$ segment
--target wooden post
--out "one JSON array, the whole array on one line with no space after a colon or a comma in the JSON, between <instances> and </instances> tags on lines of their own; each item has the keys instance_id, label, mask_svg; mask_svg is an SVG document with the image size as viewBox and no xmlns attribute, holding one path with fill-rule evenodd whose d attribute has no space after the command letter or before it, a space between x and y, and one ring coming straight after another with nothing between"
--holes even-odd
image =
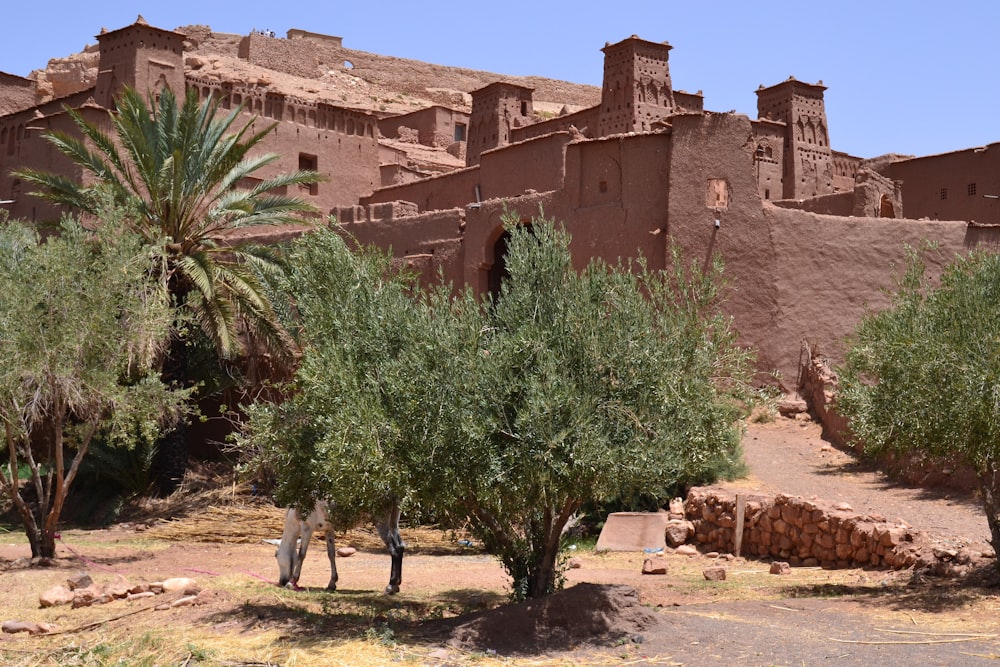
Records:
<instances>
[{"instance_id":1,"label":"wooden post","mask_svg":"<svg viewBox=\"0 0 1000 667\"><path fill-rule=\"evenodd\" d=\"M743 533L745 517L745 495L737 493L736 498L736 524L734 538L734 555L738 557L741 555Z\"/></svg>"}]
</instances>

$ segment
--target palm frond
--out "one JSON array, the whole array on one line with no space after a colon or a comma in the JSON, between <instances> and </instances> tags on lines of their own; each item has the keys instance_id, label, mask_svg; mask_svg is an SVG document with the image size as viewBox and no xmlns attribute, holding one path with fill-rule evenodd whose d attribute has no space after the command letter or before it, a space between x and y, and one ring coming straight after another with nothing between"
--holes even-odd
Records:
<instances>
[{"instance_id":1,"label":"palm frond","mask_svg":"<svg viewBox=\"0 0 1000 667\"><path fill-rule=\"evenodd\" d=\"M316 172L300 171L265 178L252 188L239 188L242 182L275 163L278 156L257 150L273 130L274 124L255 130L256 116L246 116L243 107L224 112L218 100L199 101L197 91L188 91L181 103L170 90L163 90L155 100L126 87L117 98L117 109L109 115L111 133L88 121L80 112L67 109L82 136L50 133L45 138L99 183L92 187L61 176L25 170L22 177L39 188L39 194L62 205L94 213L101 204L100 189L109 190L115 202L126 204L131 217L117 221L132 226L150 242L161 244L164 252L153 261L151 270L158 274L178 305L186 310L224 358L239 352L238 328L276 353L286 354L292 346L271 305L267 281L274 281L282 272L280 253L245 246L237 238L218 244L228 230L250 226L288 223L317 212L315 207L298 197L275 194L276 190L322 180Z\"/></svg>"}]
</instances>

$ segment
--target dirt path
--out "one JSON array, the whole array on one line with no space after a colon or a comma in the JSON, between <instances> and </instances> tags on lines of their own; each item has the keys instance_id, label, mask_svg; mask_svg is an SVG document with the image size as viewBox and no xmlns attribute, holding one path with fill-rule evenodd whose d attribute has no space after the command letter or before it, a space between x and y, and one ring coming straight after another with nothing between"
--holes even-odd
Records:
<instances>
[{"instance_id":1,"label":"dirt path","mask_svg":"<svg viewBox=\"0 0 1000 667\"><path fill-rule=\"evenodd\" d=\"M822 439L819 424L782 418L772 423L751 425L742 442L751 478L738 482L739 486L757 491L775 492L847 503L858 513L881 514L890 520L901 519L916 529L955 544L988 545L989 529L979 501L974 495L950 490L923 489L894 482L881 473Z\"/></svg>"}]
</instances>

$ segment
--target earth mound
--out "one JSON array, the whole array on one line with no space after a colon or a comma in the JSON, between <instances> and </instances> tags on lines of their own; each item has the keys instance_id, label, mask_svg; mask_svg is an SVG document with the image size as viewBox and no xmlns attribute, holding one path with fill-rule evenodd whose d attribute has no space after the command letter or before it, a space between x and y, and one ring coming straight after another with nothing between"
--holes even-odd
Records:
<instances>
[{"instance_id":1,"label":"earth mound","mask_svg":"<svg viewBox=\"0 0 1000 667\"><path fill-rule=\"evenodd\" d=\"M490 651L505 655L553 650L571 650L583 644L610 644L623 641L642 642L644 632L652 631L663 622L655 612L641 605L637 591L630 586L581 583L538 600L528 600L452 620L455 624L450 630L448 644L463 649Z\"/></svg>"}]
</instances>

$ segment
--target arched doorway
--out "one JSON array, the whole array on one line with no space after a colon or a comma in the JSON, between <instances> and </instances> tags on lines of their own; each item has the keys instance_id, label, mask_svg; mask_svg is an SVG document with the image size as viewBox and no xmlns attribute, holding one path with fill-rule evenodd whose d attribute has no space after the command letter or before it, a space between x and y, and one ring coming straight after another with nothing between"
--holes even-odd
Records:
<instances>
[{"instance_id":1,"label":"arched doorway","mask_svg":"<svg viewBox=\"0 0 1000 667\"><path fill-rule=\"evenodd\" d=\"M888 195L882 195L880 203L879 217L884 218L895 218L893 203Z\"/></svg>"},{"instance_id":2,"label":"arched doorway","mask_svg":"<svg viewBox=\"0 0 1000 667\"><path fill-rule=\"evenodd\" d=\"M488 272L488 291L494 302L498 301L502 282L510 277L506 263L506 259L510 235L510 231L504 231L494 244L493 249L493 262Z\"/></svg>"}]
</instances>

